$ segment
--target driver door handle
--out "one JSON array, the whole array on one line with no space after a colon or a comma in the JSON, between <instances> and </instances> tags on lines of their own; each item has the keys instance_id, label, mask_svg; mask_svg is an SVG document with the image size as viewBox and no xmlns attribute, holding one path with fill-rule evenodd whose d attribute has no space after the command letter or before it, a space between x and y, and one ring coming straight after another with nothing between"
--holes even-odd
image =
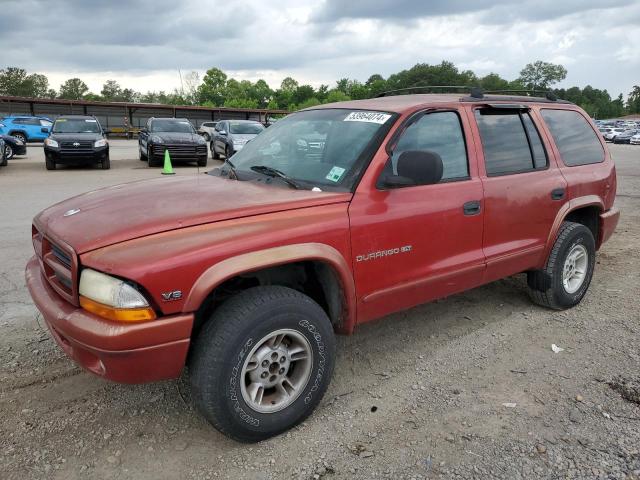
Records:
<instances>
[{"instance_id":1,"label":"driver door handle","mask_svg":"<svg viewBox=\"0 0 640 480\"><path fill-rule=\"evenodd\" d=\"M474 201L471 201L467 202L463 205L463 209L464 215L469 216L471 216L479 214L481 210L481 202L478 200Z\"/></svg>"}]
</instances>

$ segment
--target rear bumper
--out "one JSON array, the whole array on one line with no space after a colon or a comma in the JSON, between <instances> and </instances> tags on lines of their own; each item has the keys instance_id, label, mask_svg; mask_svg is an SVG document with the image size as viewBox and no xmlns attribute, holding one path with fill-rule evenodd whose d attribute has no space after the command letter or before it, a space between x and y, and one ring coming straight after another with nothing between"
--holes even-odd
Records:
<instances>
[{"instance_id":1,"label":"rear bumper","mask_svg":"<svg viewBox=\"0 0 640 480\"><path fill-rule=\"evenodd\" d=\"M186 314L163 317L153 321L130 324L118 323L105 320L72 305L64 300L52 289L44 278L37 257L33 256L28 263L26 269L26 282L33 300L44 319L55 340L67 355L88 371L104 378L121 383L141 383L176 378L180 375L185 364L193 322L193 314Z\"/></svg>"},{"instance_id":2,"label":"rear bumper","mask_svg":"<svg viewBox=\"0 0 640 480\"><path fill-rule=\"evenodd\" d=\"M614 232L619 221L620 213L618 209L614 207L600 215L600 235L596 247L598 248L610 238Z\"/></svg>"}]
</instances>

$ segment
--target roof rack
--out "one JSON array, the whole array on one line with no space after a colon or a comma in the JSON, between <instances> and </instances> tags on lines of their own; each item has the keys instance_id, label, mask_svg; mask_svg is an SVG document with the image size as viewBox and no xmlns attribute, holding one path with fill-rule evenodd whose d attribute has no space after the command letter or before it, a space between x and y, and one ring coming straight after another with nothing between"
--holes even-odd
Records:
<instances>
[{"instance_id":1,"label":"roof rack","mask_svg":"<svg viewBox=\"0 0 640 480\"><path fill-rule=\"evenodd\" d=\"M446 93L453 93L451 90L457 91L462 90L469 92L469 96L461 98L461 101L476 101L481 99L492 100L502 100L511 99L521 101L555 102L562 103L572 103L567 101L561 100L552 92L547 90L523 89L513 89L493 90L484 92L480 87L463 86L437 85L430 86L424 85L418 85L410 87L391 90L380 93L376 97L384 97L393 94L399 94L416 92L420 91L445 90L450 90ZM496 94L509 95L509 98L490 97L491 94ZM510 95L511 94L525 94L523 95ZM535 95L544 95L539 97Z\"/></svg>"},{"instance_id":2,"label":"roof rack","mask_svg":"<svg viewBox=\"0 0 640 480\"><path fill-rule=\"evenodd\" d=\"M467 92L471 91L471 94L475 93L481 95L482 95L482 91L477 87L471 87L467 85L453 85L455 86L447 85L435 85L431 86L427 85L416 85L411 87L396 89L385 91L377 95L376 98L388 96L392 94L399 93L406 93L415 92L423 90L429 91L434 90L455 90L459 91L462 90ZM453 93L451 92L444 92L447 93Z\"/></svg>"}]
</instances>

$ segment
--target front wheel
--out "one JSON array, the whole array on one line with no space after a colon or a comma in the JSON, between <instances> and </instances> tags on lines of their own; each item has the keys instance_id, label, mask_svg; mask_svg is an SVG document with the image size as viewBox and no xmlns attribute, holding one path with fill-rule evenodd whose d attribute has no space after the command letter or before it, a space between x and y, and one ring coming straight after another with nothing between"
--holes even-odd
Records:
<instances>
[{"instance_id":1,"label":"front wheel","mask_svg":"<svg viewBox=\"0 0 640 480\"><path fill-rule=\"evenodd\" d=\"M103 160L101 162L101 167L103 170L107 170L110 169L110 159L108 156Z\"/></svg>"},{"instance_id":2,"label":"front wheel","mask_svg":"<svg viewBox=\"0 0 640 480\"><path fill-rule=\"evenodd\" d=\"M138 148L139 152L139 160L142 161L147 161L148 157L146 153L143 153L143 151L140 145L139 146Z\"/></svg>"},{"instance_id":3,"label":"front wheel","mask_svg":"<svg viewBox=\"0 0 640 480\"><path fill-rule=\"evenodd\" d=\"M45 157L45 162L47 171L48 170L55 170L56 168L56 163L51 159L47 157Z\"/></svg>"},{"instance_id":4,"label":"front wheel","mask_svg":"<svg viewBox=\"0 0 640 480\"><path fill-rule=\"evenodd\" d=\"M593 274L595 262L595 241L591 230L584 225L572 222L563 222L546 264L545 270L528 272L528 282L532 299L535 303L552 309L561 310L573 307L579 303L585 295L589 287Z\"/></svg>"},{"instance_id":5,"label":"front wheel","mask_svg":"<svg viewBox=\"0 0 640 480\"><path fill-rule=\"evenodd\" d=\"M5 146L5 153L6 157L5 160L9 160L13 158L14 154L14 152L11 145L7 144Z\"/></svg>"},{"instance_id":6,"label":"front wheel","mask_svg":"<svg viewBox=\"0 0 640 480\"><path fill-rule=\"evenodd\" d=\"M257 442L286 431L306 419L317 406L330 383L335 359L335 338L331 324L324 310L308 296L289 288L277 286L254 287L234 296L215 311L196 339L190 364L190 379L195 403L198 409L214 427L231 438L246 442Z\"/></svg>"},{"instance_id":7,"label":"front wheel","mask_svg":"<svg viewBox=\"0 0 640 480\"><path fill-rule=\"evenodd\" d=\"M10 135L24 143L28 142L25 134L20 132L15 132L17 133L13 133Z\"/></svg>"}]
</instances>

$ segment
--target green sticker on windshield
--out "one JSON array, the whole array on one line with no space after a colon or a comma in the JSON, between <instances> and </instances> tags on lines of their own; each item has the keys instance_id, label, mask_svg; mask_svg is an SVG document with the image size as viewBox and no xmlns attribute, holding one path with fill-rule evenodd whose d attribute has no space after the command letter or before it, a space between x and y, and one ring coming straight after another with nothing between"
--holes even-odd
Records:
<instances>
[{"instance_id":1,"label":"green sticker on windshield","mask_svg":"<svg viewBox=\"0 0 640 480\"><path fill-rule=\"evenodd\" d=\"M337 166L334 166L330 171L325 178L333 182L338 182L342 176L345 171L345 169Z\"/></svg>"}]
</instances>

